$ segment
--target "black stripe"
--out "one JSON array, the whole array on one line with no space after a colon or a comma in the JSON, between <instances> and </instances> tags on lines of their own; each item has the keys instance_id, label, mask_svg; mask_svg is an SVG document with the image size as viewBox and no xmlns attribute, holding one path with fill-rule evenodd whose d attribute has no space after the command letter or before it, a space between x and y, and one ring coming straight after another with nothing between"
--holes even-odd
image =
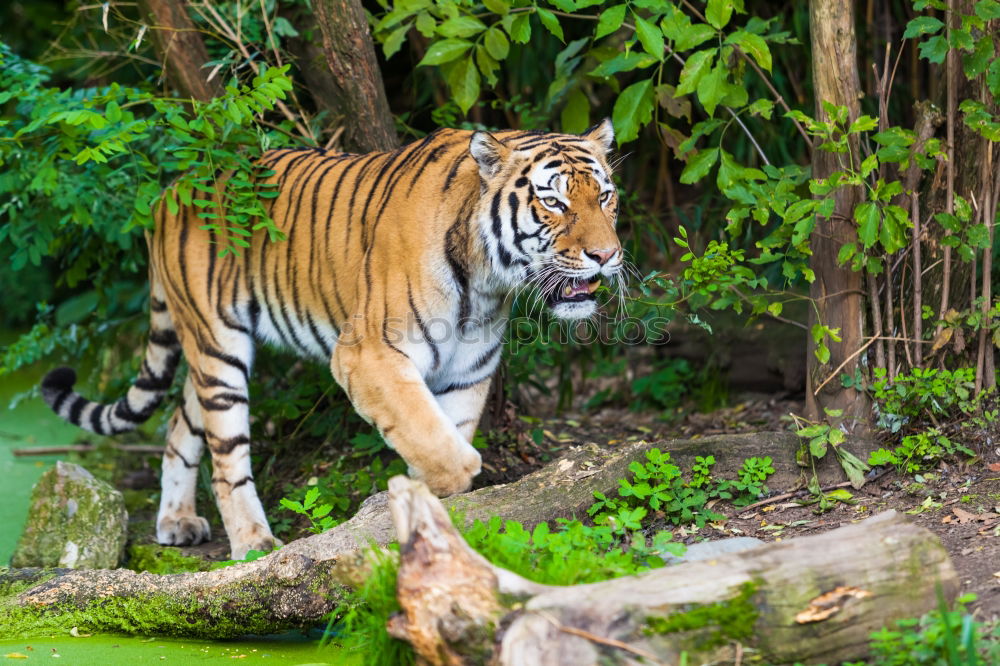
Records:
<instances>
[{"instance_id":1,"label":"black stripe","mask_svg":"<svg viewBox=\"0 0 1000 666\"><path fill-rule=\"evenodd\" d=\"M92 410L90 416L90 422L92 431L99 434L105 434L103 425L101 422L101 417L107 407L101 406Z\"/></svg>"},{"instance_id":2,"label":"black stripe","mask_svg":"<svg viewBox=\"0 0 1000 666\"><path fill-rule=\"evenodd\" d=\"M248 400L245 396L235 393L221 393L210 397L205 397L199 396L198 399L203 409L210 411L224 411L229 409L238 404L247 404Z\"/></svg>"},{"instance_id":3,"label":"black stripe","mask_svg":"<svg viewBox=\"0 0 1000 666\"><path fill-rule=\"evenodd\" d=\"M433 358L433 363L432 370L437 370L440 364L440 354L437 343L432 339L428 330L420 314L413 297L411 283L407 277L407 284L408 300L410 308L416 318L417 324L426 343L430 346Z\"/></svg>"},{"instance_id":4,"label":"black stripe","mask_svg":"<svg viewBox=\"0 0 1000 666\"><path fill-rule=\"evenodd\" d=\"M167 310L167 306L165 302L159 300L154 297L150 296L150 307L153 312L163 312Z\"/></svg>"},{"instance_id":5,"label":"black stripe","mask_svg":"<svg viewBox=\"0 0 1000 666\"><path fill-rule=\"evenodd\" d=\"M171 348L178 347L180 343L175 330L165 329L163 330L151 330L148 337L149 343L163 347Z\"/></svg>"},{"instance_id":6,"label":"black stripe","mask_svg":"<svg viewBox=\"0 0 1000 666\"><path fill-rule=\"evenodd\" d=\"M81 421L80 417L83 409L90 401L81 396L77 395L72 405L71 405L67 419L75 425L80 425Z\"/></svg>"},{"instance_id":7,"label":"black stripe","mask_svg":"<svg viewBox=\"0 0 1000 666\"><path fill-rule=\"evenodd\" d=\"M229 438L221 438L217 437L213 434L208 434L209 445L213 455L226 455L232 452L238 446L249 445L250 441L249 437L245 435L240 435Z\"/></svg>"},{"instance_id":8,"label":"black stripe","mask_svg":"<svg viewBox=\"0 0 1000 666\"><path fill-rule=\"evenodd\" d=\"M488 376L480 378L476 380L468 382L452 383L441 389L432 391L433 395L438 396L444 395L451 392L469 389L490 378L489 374Z\"/></svg>"},{"instance_id":9,"label":"black stripe","mask_svg":"<svg viewBox=\"0 0 1000 666\"><path fill-rule=\"evenodd\" d=\"M168 444L166 451L173 454L180 459L184 467L190 469L196 467L197 465L188 461L179 451L176 447L171 444Z\"/></svg>"},{"instance_id":10,"label":"black stripe","mask_svg":"<svg viewBox=\"0 0 1000 666\"><path fill-rule=\"evenodd\" d=\"M201 438L204 442L206 433L204 429L194 427L187 413L184 405L182 405L180 409L181 414L190 433L195 436Z\"/></svg>"},{"instance_id":11,"label":"black stripe","mask_svg":"<svg viewBox=\"0 0 1000 666\"><path fill-rule=\"evenodd\" d=\"M72 390L65 390L59 394L53 402L51 407L54 412L59 413L62 406L66 399L73 395Z\"/></svg>"},{"instance_id":12,"label":"black stripe","mask_svg":"<svg viewBox=\"0 0 1000 666\"><path fill-rule=\"evenodd\" d=\"M240 370L246 380L249 381L249 370L247 366L243 361L236 357L210 347L204 346L198 350L227 364Z\"/></svg>"}]
</instances>

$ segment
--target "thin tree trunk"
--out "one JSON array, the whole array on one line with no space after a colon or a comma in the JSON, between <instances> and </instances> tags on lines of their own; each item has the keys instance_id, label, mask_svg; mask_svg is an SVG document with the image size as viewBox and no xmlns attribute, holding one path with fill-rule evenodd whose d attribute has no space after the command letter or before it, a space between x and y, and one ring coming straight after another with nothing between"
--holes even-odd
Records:
<instances>
[{"instance_id":1,"label":"thin tree trunk","mask_svg":"<svg viewBox=\"0 0 1000 666\"><path fill-rule=\"evenodd\" d=\"M837 255L843 244L858 241L853 218L854 209L861 199L857 188L842 188L837 192L834 212L829 218L819 219L811 238L812 255L811 265L816 277L810 288L810 295L815 301L817 310L810 310L810 328L820 323L838 330L841 342L829 340L830 357L827 364L820 363L814 353L816 346L811 335L808 344L806 405L809 418L819 421L827 408L843 410L842 423L851 431L867 432L870 409L866 395L853 388L844 388L839 381L829 381L817 392L813 388L821 385L832 370L844 364L842 372L854 378L861 364L861 355L856 353L864 342L864 287L861 273L837 264ZM826 114L822 106L823 101L847 108L851 121L858 116L861 93L857 62L853 4L832 0L810 0L810 17L816 114L823 118ZM813 178L824 178L840 167L835 154L818 150L813 154ZM856 143L852 148L852 158L857 162L858 147Z\"/></svg>"},{"instance_id":2,"label":"thin tree trunk","mask_svg":"<svg viewBox=\"0 0 1000 666\"><path fill-rule=\"evenodd\" d=\"M210 71L203 67L208 60L208 54L201 34L187 13L184 0L138 0L141 19L149 22L157 54L162 63L169 85L179 91L181 96L204 102L222 94L222 86L220 79L206 80Z\"/></svg>"},{"instance_id":3,"label":"thin tree trunk","mask_svg":"<svg viewBox=\"0 0 1000 666\"><path fill-rule=\"evenodd\" d=\"M345 129L343 143L346 150L356 152L395 149L399 144L364 10L359 0L317 0L313 5L322 35L323 51L338 94L338 101L335 109Z\"/></svg>"}]
</instances>

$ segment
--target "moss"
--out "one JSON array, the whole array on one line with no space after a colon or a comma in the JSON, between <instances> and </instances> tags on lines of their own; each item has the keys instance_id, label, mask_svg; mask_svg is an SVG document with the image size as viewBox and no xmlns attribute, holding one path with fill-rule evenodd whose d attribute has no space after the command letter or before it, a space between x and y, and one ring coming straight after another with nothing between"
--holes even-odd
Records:
<instances>
[{"instance_id":1,"label":"moss","mask_svg":"<svg viewBox=\"0 0 1000 666\"><path fill-rule=\"evenodd\" d=\"M0 601L0 635L11 638L25 638L65 633L75 626L81 631L121 633L125 634L194 636L208 638L229 638L252 634L266 634L288 628L287 623L273 620L259 590L241 592L223 591L216 601L179 600L167 594L144 595L132 598L112 597L93 601L83 608L65 604L35 608L16 605L12 597ZM240 612L234 612L233 605L240 606Z\"/></svg>"},{"instance_id":2,"label":"moss","mask_svg":"<svg viewBox=\"0 0 1000 666\"><path fill-rule=\"evenodd\" d=\"M128 569L139 572L148 572L158 574L168 574L206 571L210 569L212 564L198 557L182 555L178 548L166 547L153 544L133 544L128 551Z\"/></svg>"},{"instance_id":3,"label":"moss","mask_svg":"<svg viewBox=\"0 0 1000 666\"><path fill-rule=\"evenodd\" d=\"M646 618L644 631L647 635L658 634L667 634L701 630L694 647L700 650L708 649L726 644L730 640L745 641L753 636L755 624L758 618L758 611L751 599L757 589L757 583L747 582L741 586L738 596L728 600L706 604L693 605L686 610L672 614L666 617L652 616Z\"/></svg>"}]
</instances>

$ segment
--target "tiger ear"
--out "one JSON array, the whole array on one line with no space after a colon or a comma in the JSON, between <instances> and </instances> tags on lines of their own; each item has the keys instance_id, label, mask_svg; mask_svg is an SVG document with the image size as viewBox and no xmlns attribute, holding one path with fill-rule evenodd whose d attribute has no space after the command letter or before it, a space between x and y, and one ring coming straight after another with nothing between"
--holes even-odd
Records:
<instances>
[{"instance_id":1,"label":"tiger ear","mask_svg":"<svg viewBox=\"0 0 1000 666\"><path fill-rule=\"evenodd\" d=\"M470 140L470 152L478 164L481 176L485 179L493 178L501 169L503 163L509 157L510 149L504 145L491 134L484 131L475 131Z\"/></svg>"},{"instance_id":2,"label":"tiger ear","mask_svg":"<svg viewBox=\"0 0 1000 666\"><path fill-rule=\"evenodd\" d=\"M615 137L613 125L610 118L604 118L601 122L585 131L581 136L592 141L602 148L605 153L610 152L614 145Z\"/></svg>"}]
</instances>

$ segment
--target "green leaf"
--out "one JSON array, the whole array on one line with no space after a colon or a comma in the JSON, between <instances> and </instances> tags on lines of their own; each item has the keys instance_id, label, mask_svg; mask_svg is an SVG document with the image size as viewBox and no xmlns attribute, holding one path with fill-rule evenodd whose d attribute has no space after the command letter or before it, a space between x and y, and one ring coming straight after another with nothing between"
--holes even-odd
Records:
<instances>
[{"instance_id":1,"label":"green leaf","mask_svg":"<svg viewBox=\"0 0 1000 666\"><path fill-rule=\"evenodd\" d=\"M407 33L411 27L411 24L405 23L394 30L385 40L382 45L384 54L387 59L391 58L394 54L398 52L404 41Z\"/></svg>"},{"instance_id":2,"label":"green leaf","mask_svg":"<svg viewBox=\"0 0 1000 666\"><path fill-rule=\"evenodd\" d=\"M943 35L938 35L920 43L919 47L920 57L936 64L940 64L944 62L948 49L948 43Z\"/></svg>"},{"instance_id":3,"label":"green leaf","mask_svg":"<svg viewBox=\"0 0 1000 666\"><path fill-rule=\"evenodd\" d=\"M992 35L985 35L977 41L973 52L963 56L963 70L967 78L971 79L976 77L986 71L992 60L995 52L994 39Z\"/></svg>"},{"instance_id":4,"label":"green leaf","mask_svg":"<svg viewBox=\"0 0 1000 666\"><path fill-rule=\"evenodd\" d=\"M854 217L859 226L858 232L859 238L862 242L865 249L871 248L878 239L880 216L878 208L874 202L867 201L860 204L855 208Z\"/></svg>"},{"instance_id":5,"label":"green leaf","mask_svg":"<svg viewBox=\"0 0 1000 666\"><path fill-rule=\"evenodd\" d=\"M484 78L486 79L489 85L493 86L497 84L498 80L496 74L500 67L499 63L494 59L490 55L486 49L482 44L477 44L475 51L475 60L479 70Z\"/></svg>"},{"instance_id":6,"label":"green leaf","mask_svg":"<svg viewBox=\"0 0 1000 666\"><path fill-rule=\"evenodd\" d=\"M652 79L646 79L629 85L618 97L613 108L612 121L619 146L638 137L639 129L650 121L654 106L653 83Z\"/></svg>"},{"instance_id":7,"label":"green leaf","mask_svg":"<svg viewBox=\"0 0 1000 666\"><path fill-rule=\"evenodd\" d=\"M418 65L437 65L450 62L456 60L472 47L472 43L466 40L452 39L445 39L433 42Z\"/></svg>"},{"instance_id":8,"label":"green leaf","mask_svg":"<svg viewBox=\"0 0 1000 666\"><path fill-rule=\"evenodd\" d=\"M556 16L551 11L538 7L537 12L544 27L562 42L565 42L562 28Z\"/></svg>"},{"instance_id":9,"label":"green leaf","mask_svg":"<svg viewBox=\"0 0 1000 666\"><path fill-rule=\"evenodd\" d=\"M709 116L714 115L714 111L718 105L725 97L727 93L726 80L726 68L720 59L709 73L702 76L699 81L697 87L697 93L699 101L701 102Z\"/></svg>"},{"instance_id":10,"label":"green leaf","mask_svg":"<svg viewBox=\"0 0 1000 666\"><path fill-rule=\"evenodd\" d=\"M501 16L506 15L509 11L509 5L503 0L483 0L484 6L490 11Z\"/></svg>"},{"instance_id":11,"label":"green leaf","mask_svg":"<svg viewBox=\"0 0 1000 666\"><path fill-rule=\"evenodd\" d=\"M634 15L636 34L645 51L659 60L662 60L664 55L664 39L661 30L653 24L638 16Z\"/></svg>"},{"instance_id":12,"label":"green leaf","mask_svg":"<svg viewBox=\"0 0 1000 666\"><path fill-rule=\"evenodd\" d=\"M429 12L422 12L416 16L415 26L420 34L427 38L431 38L435 35L436 23L434 18Z\"/></svg>"},{"instance_id":13,"label":"green leaf","mask_svg":"<svg viewBox=\"0 0 1000 666\"><path fill-rule=\"evenodd\" d=\"M680 177L681 184L692 184L702 179L716 162L720 156L718 147L703 149L690 158Z\"/></svg>"},{"instance_id":14,"label":"green leaf","mask_svg":"<svg viewBox=\"0 0 1000 666\"><path fill-rule=\"evenodd\" d=\"M825 436L819 436L810 440L809 445L810 454L815 458L820 459L824 457L827 451L827 441Z\"/></svg>"},{"instance_id":15,"label":"green leaf","mask_svg":"<svg viewBox=\"0 0 1000 666\"><path fill-rule=\"evenodd\" d=\"M590 103L587 97L579 88L575 88L568 94L566 103L561 112L560 120L561 124L561 129L564 133L577 134L581 133L589 127Z\"/></svg>"},{"instance_id":16,"label":"green leaf","mask_svg":"<svg viewBox=\"0 0 1000 666\"><path fill-rule=\"evenodd\" d=\"M437 32L445 37L454 38L464 38L473 36L478 34L486 29L486 25L481 21L474 17L466 15L460 15L447 20L437 26Z\"/></svg>"},{"instance_id":17,"label":"green leaf","mask_svg":"<svg viewBox=\"0 0 1000 666\"><path fill-rule=\"evenodd\" d=\"M998 58L993 60L993 61L988 68L986 76L986 84L991 94L996 98L1000 98L1000 58Z\"/></svg>"},{"instance_id":18,"label":"green leaf","mask_svg":"<svg viewBox=\"0 0 1000 666\"><path fill-rule=\"evenodd\" d=\"M495 27L491 27L486 33L484 37L484 46L491 57L498 61L502 61L508 56L510 45L506 35L499 29Z\"/></svg>"},{"instance_id":19,"label":"green leaf","mask_svg":"<svg viewBox=\"0 0 1000 666\"><path fill-rule=\"evenodd\" d=\"M638 51L632 51L628 53L620 53L614 57L602 63L589 73L591 76L606 77L621 72L630 71L639 68L649 67L657 62L655 58L646 53Z\"/></svg>"},{"instance_id":20,"label":"green leaf","mask_svg":"<svg viewBox=\"0 0 1000 666\"><path fill-rule=\"evenodd\" d=\"M467 113L478 98L480 90L480 78L478 70L474 64L471 57L467 57L453 65L446 76L454 100L458 105L463 113Z\"/></svg>"},{"instance_id":21,"label":"green leaf","mask_svg":"<svg viewBox=\"0 0 1000 666\"><path fill-rule=\"evenodd\" d=\"M526 44L530 39L531 33L530 16L526 13L521 13L514 16L509 26L506 26L512 40L517 43Z\"/></svg>"},{"instance_id":22,"label":"green leaf","mask_svg":"<svg viewBox=\"0 0 1000 666\"><path fill-rule=\"evenodd\" d=\"M122 116L122 113L118 103L112 100L106 105L105 112L106 119L111 123L116 123L120 121Z\"/></svg>"},{"instance_id":23,"label":"green leaf","mask_svg":"<svg viewBox=\"0 0 1000 666\"><path fill-rule=\"evenodd\" d=\"M865 481L864 477L865 473L871 469L867 464L845 449L839 446L834 450L841 465L855 489L859 489L864 485ZM842 432L838 430L834 432Z\"/></svg>"},{"instance_id":24,"label":"green leaf","mask_svg":"<svg viewBox=\"0 0 1000 666\"><path fill-rule=\"evenodd\" d=\"M716 47L695 52L687 58L680 74L676 95L679 96L688 94L695 91L700 80L705 73L710 67L717 50Z\"/></svg>"},{"instance_id":25,"label":"green leaf","mask_svg":"<svg viewBox=\"0 0 1000 666\"><path fill-rule=\"evenodd\" d=\"M738 30L730 35L726 40L726 43L734 44L739 47L757 62L758 65L763 69L770 72L772 68L772 59L771 54L766 42L761 36L742 30Z\"/></svg>"},{"instance_id":26,"label":"green leaf","mask_svg":"<svg viewBox=\"0 0 1000 666\"><path fill-rule=\"evenodd\" d=\"M855 243L845 243L840 249L838 253L837 260L838 265L843 265L855 255L857 250Z\"/></svg>"},{"instance_id":27,"label":"green leaf","mask_svg":"<svg viewBox=\"0 0 1000 666\"><path fill-rule=\"evenodd\" d=\"M674 39L674 45L677 51L687 51L713 38L717 35L717 31L709 25L702 23L693 24Z\"/></svg>"},{"instance_id":28,"label":"green leaf","mask_svg":"<svg viewBox=\"0 0 1000 666\"><path fill-rule=\"evenodd\" d=\"M625 17L627 7L624 3L609 8L602 12L599 18L594 37L595 40L599 39L616 31L621 27Z\"/></svg>"},{"instance_id":29,"label":"green leaf","mask_svg":"<svg viewBox=\"0 0 1000 666\"><path fill-rule=\"evenodd\" d=\"M940 20L934 17L928 16L920 16L911 20L907 25L903 38L908 39L925 35L935 34L944 27L944 23Z\"/></svg>"},{"instance_id":30,"label":"green leaf","mask_svg":"<svg viewBox=\"0 0 1000 666\"><path fill-rule=\"evenodd\" d=\"M721 29L729 23L733 12L733 0L709 0L705 11L705 15L707 22L717 29Z\"/></svg>"},{"instance_id":31,"label":"green leaf","mask_svg":"<svg viewBox=\"0 0 1000 666\"><path fill-rule=\"evenodd\" d=\"M996 0L980 0L976 3L974 11L976 15L985 21L1000 18L1000 3Z\"/></svg>"}]
</instances>

